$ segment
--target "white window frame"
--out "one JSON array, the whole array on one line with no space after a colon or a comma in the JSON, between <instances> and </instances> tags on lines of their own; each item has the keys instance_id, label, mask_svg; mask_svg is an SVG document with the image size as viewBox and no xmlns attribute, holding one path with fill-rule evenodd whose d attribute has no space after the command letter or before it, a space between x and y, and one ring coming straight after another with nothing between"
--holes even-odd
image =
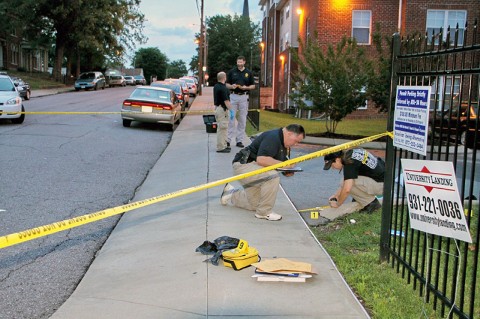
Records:
<instances>
[{"instance_id":1,"label":"white window frame","mask_svg":"<svg viewBox=\"0 0 480 319\"><path fill-rule=\"evenodd\" d=\"M459 27L458 45L463 45L465 28L465 24L467 20L467 10L427 10L426 23L426 28L428 43L431 44L432 40L432 30L434 31L435 37L435 45L439 45L438 36L441 27L444 31L442 41L446 41L448 28L450 25L450 44L453 44L455 39L455 31L457 22Z\"/></svg>"},{"instance_id":2,"label":"white window frame","mask_svg":"<svg viewBox=\"0 0 480 319\"><path fill-rule=\"evenodd\" d=\"M355 38L357 40L357 44L362 45L370 45L371 41L372 11L370 10L352 10L352 38ZM365 31L366 29L368 32L368 42L360 42L356 35L357 31Z\"/></svg>"}]
</instances>

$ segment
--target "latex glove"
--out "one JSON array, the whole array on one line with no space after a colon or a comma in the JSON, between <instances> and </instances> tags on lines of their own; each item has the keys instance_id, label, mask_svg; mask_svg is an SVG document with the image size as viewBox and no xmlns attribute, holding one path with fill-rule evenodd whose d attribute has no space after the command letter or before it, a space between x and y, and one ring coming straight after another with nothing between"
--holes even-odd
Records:
<instances>
[{"instance_id":1,"label":"latex glove","mask_svg":"<svg viewBox=\"0 0 480 319\"><path fill-rule=\"evenodd\" d=\"M233 110L229 110L229 113L230 117L229 115L230 120L233 120L235 116L235 112Z\"/></svg>"}]
</instances>

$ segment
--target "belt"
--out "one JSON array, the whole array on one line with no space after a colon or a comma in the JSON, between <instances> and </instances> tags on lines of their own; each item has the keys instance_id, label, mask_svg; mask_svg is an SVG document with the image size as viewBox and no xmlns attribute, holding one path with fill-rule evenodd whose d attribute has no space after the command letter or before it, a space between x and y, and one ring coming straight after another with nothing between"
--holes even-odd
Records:
<instances>
[{"instance_id":1,"label":"belt","mask_svg":"<svg viewBox=\"0 0 480 319\"><path fill-rule=\"evenodd\" d=\"M241 95L248 95L248 93L247 92L237 93L233 92L230 94Z\"/></svg>"}]
</instances>

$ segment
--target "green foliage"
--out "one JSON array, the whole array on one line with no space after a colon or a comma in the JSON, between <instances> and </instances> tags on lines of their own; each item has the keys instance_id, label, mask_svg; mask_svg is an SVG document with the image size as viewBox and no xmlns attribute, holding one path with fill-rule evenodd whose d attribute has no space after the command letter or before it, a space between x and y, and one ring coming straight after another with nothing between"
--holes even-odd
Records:
<instances>
[{"instance_id":1,"label":"green foliage","mask_svg":"<svg viewBox=\"0 0 480 319\"><path fill-rule=\"evenodd\" d=\"M162 80L166 78L166 72L168 63L168 59L165 54L161 52L158 48L151 47L147 48L142 48L138 50L135 54L135 64L137 68L143 68L145 78L147 79L147 82L149 82L152 76L156 76L158 80Z\"/></svg>"},{"instance_id":2,"label":"green foliage","mask_svg":"<svg viewBox=\"0 0 480 319\"><path fill-rule=\"evenodd\" d=\"M324 113L329 117L325 123L327 132L334 133L339 122L359 107L364 106L366 98L365 88L367 87L370 72L369 61L365 56L364 50L358 47L354 39L344 37L336 46L330 45L324 50L315 37L305 45L300 39L299 43L302 56L300 57L296 50L291 49L294 61L298 64L298 72L293 77L295 84L295 92L290 96L300 108L309 108L305 100L312 101L312 108Z\"/></svg>"},{"instance_id":3,"label":"green foliage","mask_svg":"<svg viewBox=\"0 0 480 319\"><path fill-rule=\"evenodd\" d=\"M367 92L368 96L375 104L376 108L383 112L387 112L389 103L391 79L391 48L392 42L390 37L383 37L380 31L378 23L372 36L372 41L376 49L378 57L371 63L372 73L369 79ZM388 51L384 51L384 41L389 49Z\"/></svg>"},{"instance_id":4,"label":"green foliage","mask_svg":"<svg viewBox=\"0 0 480 319\"><path fill-rule=\"evenodd\" d=\"M235 15L235 16L228 15L224 16L220 15L216 15L206 20L208 44L208 58L207 63L208 69L207 71L213 81L216 81L216 74L221 71L228 71L236 65L236 58L239 56L245 56L246 60L246 67L252 70L253 74L258 74L260 69L260 50L259 45L261 36L261 32L259 24L255 24L245 17Z\"/></svg>"},{"instance_id":5,"label":"green foliage","mask_svg":"<svg viewBox=\"0 0 480 319\"><path fill-rule=\"evenodd\" d=\"M176 60L169 63L168 64L167 73L166 77L169 78L179 78L188 74L188 73L185 62L182 60Z\"/></svg>"},{"instance_id":6,"label":"green foliage","mask_svg":"<svg viewBox=\"0 0 480 319\"><path fill-rule=\"evenodd\" d=\"M116 1L104 0L89 1L83 0L61 0L57 1L39 0L0 0L0 10L13 17L10 21L12 27L21 27L24 35L30 40L39 39L54 39L55 45L55 52L54 75L57 80L61 79L60 70L64 62L64 56L68 57L69 62L75 62L79 70L81 59L91 67L100 64L105 65L105 59L113 61L120 62L122 56L125 51L132 48L138 42L142 43L146 40L142 34L144 15L139 10L140 0L120 0Z\"/></svg>"}]
</instances>

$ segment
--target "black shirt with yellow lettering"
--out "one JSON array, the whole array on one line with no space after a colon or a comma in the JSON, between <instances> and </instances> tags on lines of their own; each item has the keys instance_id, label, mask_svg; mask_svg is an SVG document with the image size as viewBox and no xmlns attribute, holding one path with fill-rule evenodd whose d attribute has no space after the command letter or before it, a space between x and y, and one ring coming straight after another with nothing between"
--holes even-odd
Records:
<instances>
[{"instance_id":1,"label":"black shirt with yellow lettering","mask_svg":"<svg viewBox=\"0 0 480 319\"><path fill-rule=\"evenodd\" d=\"M242 86L249 86L254 84L254 78L252 73L249 69L245 68L242 72L236 67L234 68L228 72L227 77L226 83L231 84L231 85L236 84ZM236 94L239 93L243 93L248 92L238 88L232 91Z\"/></svg>"}]
</instances>

